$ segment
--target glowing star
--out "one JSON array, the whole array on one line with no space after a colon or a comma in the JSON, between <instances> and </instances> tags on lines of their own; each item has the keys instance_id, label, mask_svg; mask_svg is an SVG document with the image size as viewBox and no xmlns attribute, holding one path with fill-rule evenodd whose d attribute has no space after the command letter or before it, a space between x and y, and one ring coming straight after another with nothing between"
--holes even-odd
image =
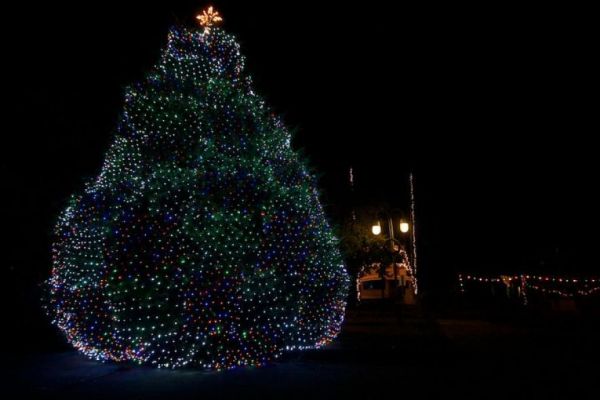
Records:
<instances>
[{"instance_id":1,"label":"glowing star","mask_svg":"<svg viewBox=\"0 0 600 400\"><path fill-rule=\"evenodd\" d=\"M212 26L214 26L219 23L223 20L218 11L215 11L213 7L209 6L207 10L203 10L202 14L197 15L196 18L200 21L200 25L204 27L204 33L209 33Z\"/></svg>"}]
</instances>

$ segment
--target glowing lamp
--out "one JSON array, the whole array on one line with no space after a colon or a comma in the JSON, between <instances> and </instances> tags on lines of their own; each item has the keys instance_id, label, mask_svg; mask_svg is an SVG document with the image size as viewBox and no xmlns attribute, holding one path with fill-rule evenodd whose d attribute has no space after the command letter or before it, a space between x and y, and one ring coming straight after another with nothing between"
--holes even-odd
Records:
<instances>
[{"instance_id":1,"label":"glowing lamp","mask_svg":"<svg viewBox=\"0 0 600 400\"><path fill-rule=\"evenodd\" d=\"M381 232L381 227L379 223L376 223L378 224L372 226L372 233L375 235L379 235Z\"/></svg>"},{"instance_id":2,"label":"glowing lamp","mask_svg":"<svg viewBox=\"0 0 600 400\"><path fill-rule=\"evenodd\" d=\"M400 225L400 231L403 233L407 233L409 230L409 223L405 222L401 222Z\"/></svg>"}]
</instances>

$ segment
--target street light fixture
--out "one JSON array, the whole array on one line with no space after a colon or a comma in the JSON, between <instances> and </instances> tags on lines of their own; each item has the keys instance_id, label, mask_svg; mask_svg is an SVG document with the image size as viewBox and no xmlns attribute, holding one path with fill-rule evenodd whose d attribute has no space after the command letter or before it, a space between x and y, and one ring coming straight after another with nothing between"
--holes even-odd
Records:
<instances>
[{"instance_id":1,"label":"street light fixture","mask_svg":"<svg viewBox=\"0 0 600 400\"><path fill-rule=\"evenodd\" d=\"M372 233L375 235L379 235L381 232L381 226L379 222L377 224L372 226Z\"/></svg>"},{"instance_id":2,"label":"street light fixture","mask_svg":"<svg viewBox=\"0 0 600 400\"><path fill-rule=\"evenodd\" d=\"M409 223L400 221L400 231L403 233L407 233L409 230Z\"/></svg>"}]
</instances>

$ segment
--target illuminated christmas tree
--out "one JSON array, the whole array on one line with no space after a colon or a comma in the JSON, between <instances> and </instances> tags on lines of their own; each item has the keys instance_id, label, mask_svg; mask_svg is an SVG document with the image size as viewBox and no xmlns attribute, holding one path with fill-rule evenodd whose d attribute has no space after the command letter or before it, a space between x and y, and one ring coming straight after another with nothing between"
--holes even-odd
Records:
<instances>
[{"instance_id":1,"label":"illuminated christmas tree","mask_svg":"<svg viewBox=\"0 0 600 400\"><path fill-rule=\"evenodd\" d=\"M146 77L126 90L125 104L116 133L98 177L88 183L82 193L73 196L57 223L49 290L48 313L76 349L97 360L129 361L162 367L198 366L217 369L246 365L261 365L289 350L320 347L333 339L341 329L349 280L338 247L320 204L315 180L301 159L290 146L290 132L254 92L235 38L216 26L221 18L211 7L200 16L201 28L171 28L161 60Z\"/></svg>"}]
</instances>

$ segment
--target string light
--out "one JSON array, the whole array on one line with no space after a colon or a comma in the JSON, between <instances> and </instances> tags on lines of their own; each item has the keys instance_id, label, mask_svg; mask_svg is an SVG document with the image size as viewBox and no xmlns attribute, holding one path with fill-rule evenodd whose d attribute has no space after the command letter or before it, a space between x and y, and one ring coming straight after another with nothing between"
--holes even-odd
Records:
<instances>
[{"instance_id":1,"label":"string light","mask_svg":"<svg viewBox=\"0 0 600 400\"><path fill-rule=\"evenodd\" d=\"M342 324L349 281L335 238L320 203L315 179L290 144L290 132L254 92L235 38L214 25L222 19L211 7L199 19L204 29L172 28L160 61L143 80L126 89L124 109L98 178L92 179L81 193L72 196L56 226L47 310L53 321L75 348L95 360L129 361L165 368L192 366L217 369L264 365L286 351L321 347L336 337Z\"/></svg>"},{"instance_id":2,"label":"string light","mask_svg":"<svg viewBox=\"0 0 600 400\"><path fill-rule=\"evenodd\" d=\"M417 268L417 257L416 234L416 219L415 204L414 181L414 177L412 172L409 177L410 187L410 199L411 203L410 208L412 227L412 270L414 278L414 288L415 294L418 294Z\"/></svg>"},{"instance_id":3,"label":"string light","mask_svg":"<svg viewBox=\"0 0 600 400\"><path fill-rule=\"evenodd\" d=\"M349 184L351 193L352 203L353 204L351 213L352 221L355 222L357 218L356 217L356 213L354 207L354 176L353 169L351 166L349 169Z\"/></svg>"},{"instance_id":4,"label":"string light","mask_svg":"<svg viewBox=\"0 0 600 400\"><path fill-rule=\"evenodd\" d=\"M458 274L459 286L461 293L465 293L465 287L464 280L469 281L483 283L502 283L508 286L514 283L518 285L525 306L528 302L527 295L527 290L529 289L543 293L557 295L563 297L582 297L594 295L600 291L600 278L594 277L589 277L581 278L547 275L528 275L524 274L518 275L502 275L499 277L481 276ZM553 285L556 287L545 287L542 285ZM556 285L564 287L557 289Z\"/></svg>"},{"instance_id":5,"label":"string light","mask_svg":"<svg viewBox=\"0 0 600 400\"><path fill-rule=\"evenodd\" d=\"M524 306L528 306L527 286L527 279L524 275L520 275L519 277L520 287L520 292Z\"/></svg>"}]
</instances>

